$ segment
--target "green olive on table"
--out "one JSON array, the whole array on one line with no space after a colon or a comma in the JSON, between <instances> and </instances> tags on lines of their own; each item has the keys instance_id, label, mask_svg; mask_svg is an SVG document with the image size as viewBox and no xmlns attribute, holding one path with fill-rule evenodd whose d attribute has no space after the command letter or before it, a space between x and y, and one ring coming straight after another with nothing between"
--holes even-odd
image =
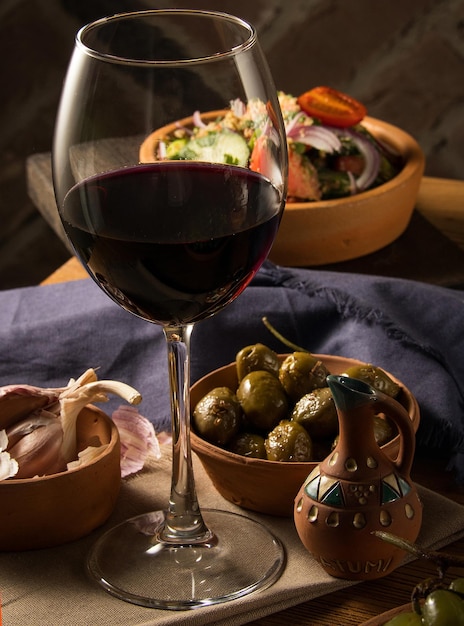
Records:
<instances>
[{"instance_id":1,"label":"green olive on table","mask_svg":"<svg viewBox=\"0 0 464 626\"><path fill-rule=\"evenodd\" d=\"M279 372L279 378L287 394L294 402L300 399L304 395L317 388L326 386L326 379L329 372L322 362L309 352L294 352L285 358L281 365Z\"/></svg>"},{"instance_id":2,"label":"green olive on table","mask_svg":"<svg viewBox=\"0 0 464 626\"><path fill-rule=\"evenodd\" d=\"M237 376L239 383L250 371L267 371L278 377L280 362L276 353L265 345L258 343L257 344L246 346L237 353L236 358L236 364Z\"/></svg>"},{"instance_id":3,"label":"green olive on table","mask_svg":"<svg viewBox=\"0 0 464 626\"><path fill-rule=\"evenodd\" d=\"M274 461L295 462L307 462L311 460L312 454L312 442L310 437L305 428L296 422L289 420L282 420L269 434L265 442L266 451L268 460Z\"/></svg>"},{"instance_id":4,"label":"green olive on table","mask_svg":"<svg viewBox=\"0 0 464 626\"><path fill-rule=\"evenodd\" d=\"M328 387L323 387L314 390L304 395L296 404L291 415L291 419L302 425L308 432L313 439L322 438L335 437L338 432L338 419L337 412L331 391Z\"/></svg>"},{"instance_id":5,"label":"green olive on table","mask_svg":"<svg viewBox=\"0 0 464 626\"><path fill-rule=\"evenodd\" d=\"M464 599L464 578L460 577L455 579L450 583L449 588L451 590L460 594Z\"/></svg>"},{"instance_id":6,"label":"green olive on table","mask_svg":"<svg viewBox=\"0 0 464 626\"><path fill-rule=\"evenodd\" d=\"M246 421L256 429L268 432L277 425L279 421L287 417L289 409L287 396L278 378L266 371L253 371L246 375L242 380L237 390L237 396L245 416Z\"/></svg>"},{"instance_id":7,"label":"green olive on table","mask_svg":"<svg viewBox=\"0 0 464 626\"><path fill-rule=\"evenodd\" d=\"M368 383L373 387L389 396L394 398L399 394L400 386L390 378L386 372L380 368L370 364L354 365L348 369L343 373L350 377L358 379Z\"/></svg>"},{"instance_id":8,"label":"green olive on table","mask_svg":"<svg viewBox=\"0 0 464 626\"><path fill-rule=\"evenodd\" d=\"M425 626L464 626L464 603L457 593L446 589L437 589L429 594L425 599L424 603L421 608L422 624Z\"/></svg>"},{"instance_id":9,"label":"green olive on table","mask_svg":"<svg viewBox=\"0 0 464 626\"><path fill-rule=\"evenodd\" d=\"M385 623L385 626L464 626L464 602L463 598L464 584L464 578L457 578L452 581L447 588L442 586L433 587L433 580L428 578L427 583L432 585L425 593L421 590L421 600L417 603L415 611L411 610L400 614ZM415 591L421 588L421 583L416 587Z\"/></svg>"},{"instance_id":10,"label":"green olive on table","mask_svg":"<svg viewBox=\"0 0 464 626\"><path fill-rule=\"evenodd\" d=\"M206 394L196 405L193 414L193 423L196 430L200 436L211 443L221 446L226 445L239 430L242 422L242 410L239 402L234 392L227 387L217 387Z\"/></svg>"},{"instance_id":11,"label":"green olive on table","mask_svg":"<svg viewBox=\"0 0 464 626\"><path fill-rule=\"evenodd\" d=\"M266 459L267 457L265 445L265 439L263 436L253 433L243 432L237 434L232 440L227 448L233 453L250 458Z\"/></svg>"}]
</instances>

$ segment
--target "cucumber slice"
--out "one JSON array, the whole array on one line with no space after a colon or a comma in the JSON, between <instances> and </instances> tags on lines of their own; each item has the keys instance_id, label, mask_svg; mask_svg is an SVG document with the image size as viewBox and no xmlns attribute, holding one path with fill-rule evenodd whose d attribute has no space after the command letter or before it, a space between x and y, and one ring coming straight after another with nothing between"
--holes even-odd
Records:
<instances>
[{"instance_id":1,"label":"cucumber slice","mask_svg":"<svg viewBox=\"0 0 464 626\"><path fill-rule=\"evenodd\" d=\"M188 140L186 137L181 139L177 139L168 144L166 150L166 155L168 159L172 160L176 160L186 158L181 156L187 146Z\"/></svg>"},{"instance_id":2,"label":"cucumber slice","mask_svg":"<svg viewBox=\"0 0 464 626\"><path fill-rule=\"evenodd\" d=\"M244 138L236 132L224 132L220 134L219 133L213 149L213 154L217 162L245 167L248 163L250 155L250 151Z\"/></svg>"},{"instance_id":3,"label":"cucumber slice","mask_svg":"<svg viewBox=\"0 0 464 626\"><path fill-rule=\"evenodd\" d=\"M250 155L250 151L244 138L240 135L232 131L226 131L219 133L210 133L203 137L190 140L186 146L182 149L177 158L183 158L191 160L198 160L216 163L222 163L236 165L244 167L247 165Z\"/></svg>"}]
</instances>

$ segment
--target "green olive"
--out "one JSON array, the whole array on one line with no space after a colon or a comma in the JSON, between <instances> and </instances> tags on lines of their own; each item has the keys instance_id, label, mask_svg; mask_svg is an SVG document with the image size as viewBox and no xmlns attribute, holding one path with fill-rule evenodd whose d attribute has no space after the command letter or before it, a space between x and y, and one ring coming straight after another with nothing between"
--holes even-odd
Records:
<instances>
[{"instance_id":1,"label":"green olive","mask_svg":"<svg viewBox=\"0 0 464 626\"><path fill-rule=\"evenodd\" d=\"M228 449L232 452L246 457L253 458L266 459L265 439L260 435L254 433L244 432L236 435L229 444Z\"/></svg>"},{"instance_id":2,"label":"green olive","mask_svg":"<svg viewBox=\"0 0 464 626\"><path fill-rule=\"evenodd\" d=\"M383 446L394 437L398 432L389 419L380 415L373 415L374 429L374 433L375 439L379 446Z\"/></svg>"},{"instance_id":3,"label":"green olive","mask_svg":"<svg viewBox=\"0 0 464 626\"><path fill-rule=\"evenodd\" d=\"M421 609L422 623L426 626L464 626L464 603L458 595L452 591L444 589L436 589L427 595Z\"/></svg>"},{"instance_id":4,"label":"green olive","mask_svg":"<svg viewBox=\"0 0 464 626\"><path fill-rule=\"evenodd\" d=\"M460 577L455 579L450 583L449 588L451 590L461 595L462 596L464 596L464 578Z\"/></svg>"},{"instance_id":5,"label":"green olive","mask_svg":"<svg viewBox=\"0 0 464 626\"><path fill-rule=\"evenodd\" d=\"M234 392L230 389L226 387L218 387L207 393L196 405L193 414L193 424L198 434L209 442L222 447L226 445L239 430L242 420L242 412L240 404Z\"/></svg>"},{"instance_id":6,"label":"green olive","mask_svg":"<svg viewBox=\"0 0 464 626\"><path fill-rule=\"evenodd\" d=\"M239 382L251 371L267 371L278 377L280 362L276 353L266 346L260 343L245 347L237 353L236 358L237 377Z\"/></svg>"},{"instance_id":7,"label":"green olive","mask_svg":"<svg viewBox=\"0 0 464 626\"><path fill-rule=\"evenodd\" d=\"M350 367L343 373L346 375L353 378L359 379L369 384L376 389L394 398L399 394L400 386L390 378L384 370L371 364L363 364Z\"/></svg>"},{"instance_id":8,"label":"green olive","mask_svg":"<svg viewBox=\"0 0 464 626\"><path fill-rule=\"evenodd\" d=\"M246 375L241 381L237 391L237 397L240 403L247 422L257 429L262 430L267 432L276 426L280 421L288 416L289 409L287 396L278 378L266 371L253 371Z\"/></svg>"},{"instance_id":9,"label":"green olive","mask_svg":"<svg viewBox=\"0 0 464 626\"><path fill-rule=\"evenodd\" d=\"M310 353L304 352L294 352L285 359L282 364L279 371L279 378L288 396L295 402L307 393L316 388L327 386L326 379L329 372L322 362Z\"/></svg>"},{"instance_id":10,"label":"green olive","mask_svg":"<svg viewBox=\"0 0 464 626\"><path fill-rule=\"evenodd\" d=\"M302 397L296 404L291 415L291 419L303 425L313 439L322 438L335 437L338 432L338 417L337 412L331 391L328 387L315 389Z\"/></svg>"},{"instance_id":11,"label":"green olive","mask_svg":"<svg viewBox=\"0 0 464 626\"><path fill-rule=\"evenodd\" d=\"M268 460L290 462L306 462L311 460L312 456L312 442L310 437L305 428L296 422L289 420L282 420L269 434L265 442L266 451Z\"/></svg>"},{"instance_id":12,"label":"green olive","mask_svg":"<svg viewBox=\"0 0 464 626\"><path fill-rule=\"evenodd\" d=\"M334 445L334 438L329 438L327 439L312 439L312 460L317 461L321 461L325 459L329 455L333 449Z\"/></svg>"}]
</instances>

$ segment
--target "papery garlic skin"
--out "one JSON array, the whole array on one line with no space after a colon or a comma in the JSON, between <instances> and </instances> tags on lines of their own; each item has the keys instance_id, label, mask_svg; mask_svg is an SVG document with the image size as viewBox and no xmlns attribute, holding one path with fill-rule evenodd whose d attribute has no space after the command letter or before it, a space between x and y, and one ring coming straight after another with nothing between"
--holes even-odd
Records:
<instances>
[{"instance_id":1,"label":"papery garlic skin","mask_svg":"<svg viewBox=\"0 0 464 626\"><path fill-rule=\"evenodd\" d=\"M75 443L76 439L76 420L81 410L88 404L95 402L108 402L108 393L118 395L131 404L139 404L143 398L135 389L124 383L116 381L96 380L95 370L89 369L76 381L72 380L67 388L59 396L60 414L64 435L62 452L67 464L75 459L76 455Z\"/></svg>"},{"instance_id":2,"label":"papery garlic skin","mask_svg":"<svg viewBox=\"0 0 464 626\"><path fill-rule=\"evenodd\" d=\"M0 388L0 429L6 429L35 412L44 408L45 406L49 406L58 400L58 390L43 389L27 385L7 385Z\"/></svg>"},{"instance_id":3,"label":"papery garlic skin","mask_svg":"<svg viewBox=\"0 0 464 626\"><path fill-rule=\"evenodd\" d=\"M5 480L9 478L14 477L18 473L19 466L16 460L11 458L11 455L6 450L8 443L8 438L5 430L4 429L0 431L0 480Z\"/></svg>"},{"instance_id":4,"label":"papery garlic skin","mask_svg":"<svg viewBox=\"0 0 464 626\"><path fill-rule=\"evenodd\" d=\"M102 454L107 448L109 444L105 444L97 447L93 446L89 446L80 452L78 454L78 459L73 461L67 464L67 470L71 470L80 467L89 463Z\"/></svg>"},{"instance_id":5,"label":"papery garlic skin","mask_svg":"<svg viewBox=\"0 0 464 626\"><path fill-rule=\"evenodd\" d=\"M122 406L112 413L112 418L118 429L121 443L121 475L123 478L139 471L143 468L148 456L157 459L161 457L161 452L159 442L157 438L153 424L146 418L139 414L136 408L129 406Z\"/></svg>"}]
</instances>

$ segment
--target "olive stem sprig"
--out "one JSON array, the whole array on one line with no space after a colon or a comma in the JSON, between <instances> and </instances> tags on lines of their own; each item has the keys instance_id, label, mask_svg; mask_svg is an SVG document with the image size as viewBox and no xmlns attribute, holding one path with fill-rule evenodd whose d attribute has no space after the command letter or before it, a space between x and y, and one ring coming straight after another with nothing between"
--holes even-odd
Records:
<instances>
[{"instance_id":1,"label":"olive stem sprig","mask_svg":"<svg viewBox=\"0 0 464 626\"><path fill-rule=\"evenodd\" d=\"M433 562L436 566L438 571L438 576L435 578L429 578L421 582L415 586L411 594L411 603L413 611L419 615L422 615L422 606L426 597L436 589L446 589L462 598L462 594L449 588L444 582L445 575L449 567L454 566L464 566L464 558L459 556L443 553L433 550L427 550L422 548L418 545L386 531L373 531L373 534L379 538L419 558Z\"/></svg>"},{"instance_id":2,"label":"olive stem sprig","mask_svg":"<svg viewBox=\"0 0 464 626\"><path fill-rule=\"evenodd\" d=\"M464 557L443 553L433 550L427 550L422 548L416 544L385 531L374 531L373 534L383 540L394 545L399 548L417 557L418 558L434 562L437 566L440 578L443 578L447 569L451 566L457 566L464 567Z\"/></svg>"},{"instance_id":3,"label":"olive stem sprig","mask_svg":"<svg viewBox=\"0 0 464 626\"><path fill-rule=\"evenodd\" d=\"M286 338L270 323L266 316L262 317L262 322L271 333L280 341L289 348L297 352L309 352L308 350L297 345L292 342Z\"/></svg>"}]
</instances>

